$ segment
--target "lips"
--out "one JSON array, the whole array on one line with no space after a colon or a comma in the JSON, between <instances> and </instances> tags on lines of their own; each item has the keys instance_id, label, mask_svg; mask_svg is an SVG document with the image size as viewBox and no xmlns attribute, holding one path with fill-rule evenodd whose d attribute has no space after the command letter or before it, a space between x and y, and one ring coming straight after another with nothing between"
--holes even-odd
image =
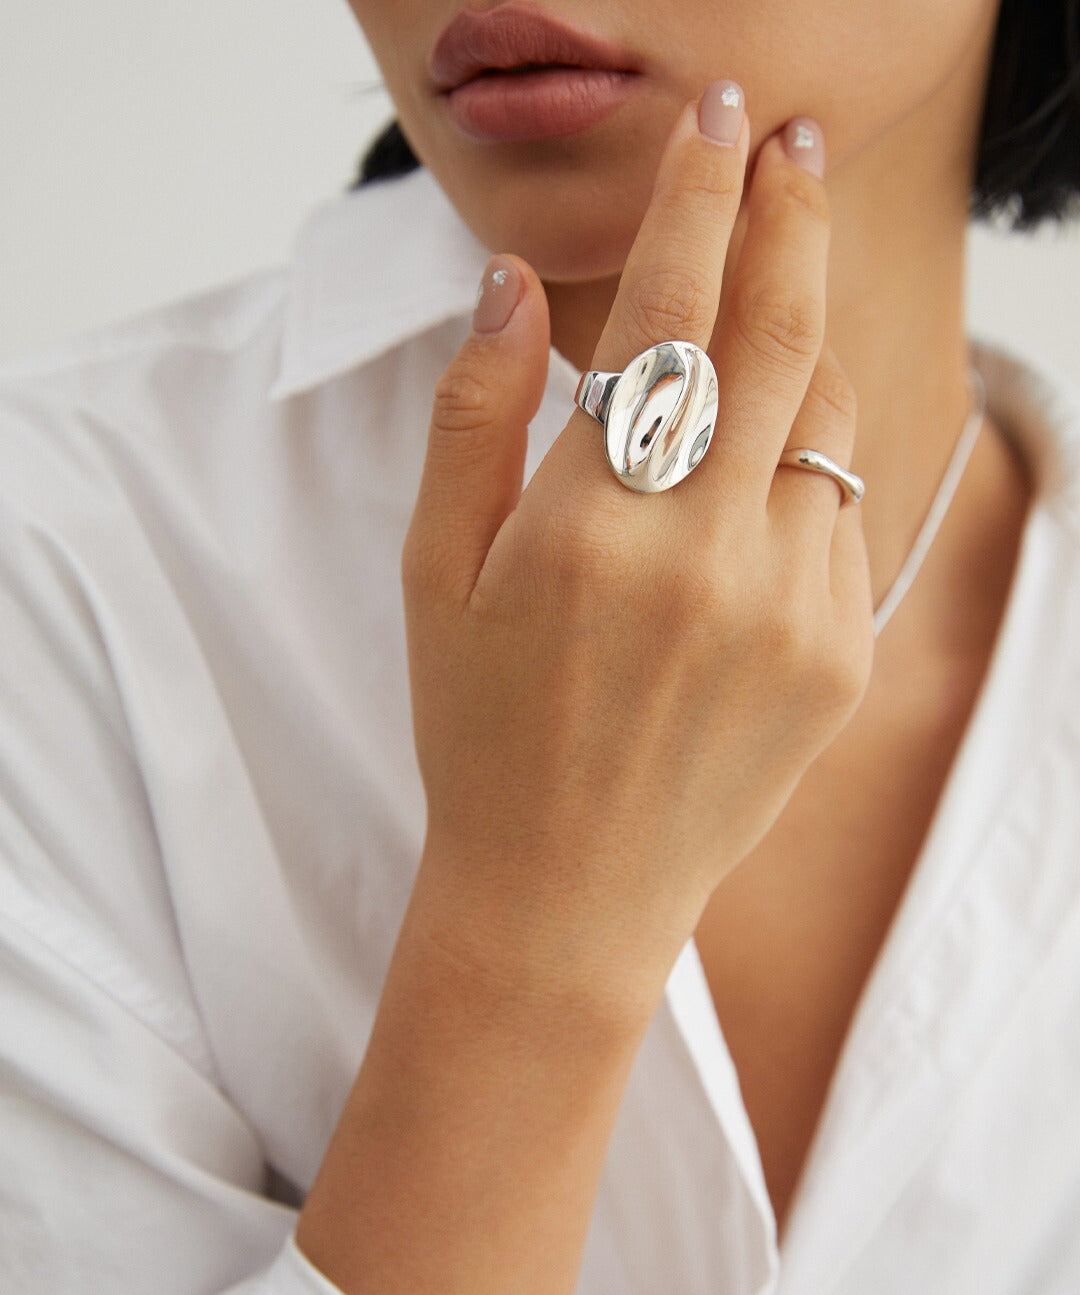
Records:
<instances>
[{"instance_id":1,"label":"lips","mask_svg":"<svg viewBox=\"0 0 1080 1295\"><path fill-rule=\"evenodd\" d=\"M490 71L512 72L531 67L563 67L638 72L631 54L542 10L513 1L483 12L470 9L460 10L440 34L427 59L427 72L437 89L444 94Z\"/></svg>"}]
</instances>

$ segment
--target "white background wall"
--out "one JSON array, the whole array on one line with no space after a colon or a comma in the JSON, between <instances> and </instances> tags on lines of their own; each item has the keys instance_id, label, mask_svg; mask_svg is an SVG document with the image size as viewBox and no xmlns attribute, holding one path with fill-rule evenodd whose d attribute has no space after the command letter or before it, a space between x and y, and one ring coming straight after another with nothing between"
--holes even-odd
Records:
<instances>
[{"instance_id":1,"label":"white background wall","mask_svg":"<svg viewBox=\"0 0 1080 1295\"><path fill-rule=\"evenodd\" d=\"M293 234L307 211L348 184L364 144L393 111L346 0L157 0L148 9L124 0L1 0L0 25L0 360L34 352L70 335L288 259ZM1043 350L1080 381L1080 228L1007 236L975 226L970 243L969 322L973 328Z\"/></svg>"}]
</instances>

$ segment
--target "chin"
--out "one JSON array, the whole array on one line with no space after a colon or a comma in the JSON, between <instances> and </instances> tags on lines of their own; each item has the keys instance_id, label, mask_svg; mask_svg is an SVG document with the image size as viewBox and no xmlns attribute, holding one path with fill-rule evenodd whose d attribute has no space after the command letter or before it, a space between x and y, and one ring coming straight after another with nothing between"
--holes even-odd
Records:
<instances>
[{"instance_id":1,"label":"chin","mask_svg":"<svg viewBox=\"0 0 1080 1295\"><path fill-rule=\"evenodd\" d=\"M649 190L641 194L639 214L630 203L615 204L597 198L596 183L587 183L588 194L581 193L582 179L559 179L523 176L520 185L503 174L489 184L462 185L442 176L437 177L466 224L485 246L493 251L512 252L528 262L541 279L566 282L594 280L620 274L634 240L649 199Z\"/></svg>"},{"instance_id":2,"label":"chin","mask_svg":"<svg viewBox=\"0 0 1080 1295\"><path fill-rule=\"evenodd\" d=\"M635 230L626 234L600 222L594 227L583 227L581 223L568 221L562 223L553 221L550 227L542 231L528 225L504 225L491 229L489 235L478 233L485 245L494 250L512 251L528 262L542 280L553 282L584 282L620 275L631 247Z\"/></svg>"}]
</instances>

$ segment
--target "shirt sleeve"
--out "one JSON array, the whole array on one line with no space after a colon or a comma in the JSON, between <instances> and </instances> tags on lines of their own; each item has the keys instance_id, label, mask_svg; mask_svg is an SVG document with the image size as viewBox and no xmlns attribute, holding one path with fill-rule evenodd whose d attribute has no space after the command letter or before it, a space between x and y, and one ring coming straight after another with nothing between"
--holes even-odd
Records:
<instances>
[{"instance_id":1,"label":"shirt sleeve","mask_svg":"<svg viewBox=\"0 0 1080 1295\"><path fill-rule=\"evenodd\" d=\"M0 1235L0 1284L4 1289L65 1295L92 1289L123 1295L148 1292L225 1292L248 1295L341 1295L294 1246L296 1211L259 1193L264 1170L251 1131L215 1086L131 1013L5 913L0 926L0 1140L4 1165Z\"/></svg>"},{"instance_id":2,"label":"shirt sleeve","mask_svg":"<svg viewBox=\"0 0 1080 1295\"><path fill-rule=\"evenodd\" d=\"M0 1179L0 1289L35 1295L83 1295L89 1290L119 1295L236 1295L341 1295L294 1246L297 1209L269 1195L269 1168L256 1129L222 1086L189 984L154 828L125 716L108 636L81 572L78 532L109 527L109 494L72 479L80 450L50 458L65 429L49 426L31 447L27 428L7 423L0 412L0 695Z\"/></svg>"}]
</instances>

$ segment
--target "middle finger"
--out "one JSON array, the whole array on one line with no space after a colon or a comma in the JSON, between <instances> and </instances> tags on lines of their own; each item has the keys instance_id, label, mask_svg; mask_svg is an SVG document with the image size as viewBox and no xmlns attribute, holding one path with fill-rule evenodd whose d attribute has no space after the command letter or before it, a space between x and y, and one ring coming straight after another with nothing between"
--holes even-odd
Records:
<instances>
[{"instance_id":1,"label":"middle finger","mask_svg":"<svg viewBox=\"0 0 1080 1295\"><path fill-rule=\"evenodd\" d=\"M625 262L609 318L597 344L591 368L620 371L642 350L675 337L706 349L714 331L728 243L742 197L749 133L741 88L731 80L713 82L698 99L685 107L665 148L647 211ZM709 136L713 128L736 134L730 145Z\"/></svg>"}]
</instances>

